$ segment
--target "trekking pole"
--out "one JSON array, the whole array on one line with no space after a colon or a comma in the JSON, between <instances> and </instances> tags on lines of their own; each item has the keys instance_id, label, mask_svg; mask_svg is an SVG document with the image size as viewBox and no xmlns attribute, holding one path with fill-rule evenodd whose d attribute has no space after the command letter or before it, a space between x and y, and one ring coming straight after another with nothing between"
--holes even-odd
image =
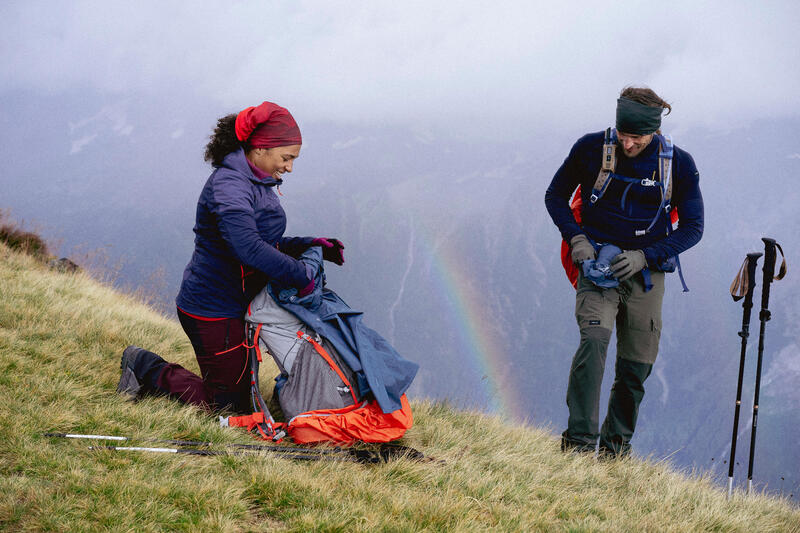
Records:
<instances>
[{"instance_id":1,"label":"trekking pole","mask_svg":"<svg viewBox=\"0 0 800 533\"><path fill-rule=\"evenodd\" d=\"M760 326L757 363L751 438L748 471L747 493L750 494L752 487L752 478L757 427L759 406L760 383L764 348L765 327L767 322L771 319L771 313L768 308L770 291L770 286L774 279L778 280L782 279L786 272L786 264L784 258L779 273L776 277L774 273L776 258L776 247L780 250L783 258L782 250L775 240L767 237L761 239L765 244L762 289L761 309L759 314Z\"/></svg>"},{"instance_id":2,"label":"trekking pole","mask_svg":"<svg viewBox=\"0 0 800 533\"><path fill-rule=\"evenodd\" d=\"M221 450L214 450L190 448L175 448L141 447L105 446L89 446L89 450L135 451L139 452L162 453L180 454L206 456L234 456L257 455L259 450L237 450L233 451ZM380 462L379 460L369 461L362 461L358 458L345 455L337 456L320 455L311 453L302 453L301 449L301 453L281 454L280 457L293 460L308 461L320 460L350 462Z\"/></svg>"},{"instance_id":3,"label":"trekking pole","mask_svg":"<svg viewBox=\"0 0 800 533\"><path fill-rule=\"evenodd\" d=\"M72 439L106 440L121 441L141 440L147 442L172 445L179 448L148 447L94 446L89 449L111 449L117 451L138 451L158 453L172 453L209 456L214 455L248 455L260 452L272 452L283 458L296 460L347 461L368 464L385 463L397 458L405 458L416 461L428 462L436 460L427 457L416 449L398 444L382 443L375 449L333 447L307 448L291 446L244 444L230 443L221 445L234 450L214 450L206 448L214 445L210 442L156 439L136 439L131 437L121 436L54 433L44 433L42 436ZM205 448L186 448L190 446Z\"/></svg>"},{"instance_id":4,"label":"trekking pole","mask_svg":"<svg viewBox=\"0 0 800 533\"><path fill-rule=\"evenodd\" d=\"M732 284L730 291L734 301L740 301L744 296L743 309L742 330L738 333L741 338L741 347L740 360L731 445L728 478L728 499L732 497L733 485L733 479L738 427L740 413L743 379L746 351L749 334L749 327L751 319L752 300L755 287L755 275L758 258L763 254L759 253L748 253L744 262Z\"/></svg>"},{"instance_id":5,"label":"trekking pole","mask_svg":"<svg viewBox=\"0 0 800 533\"><path fill-rule=\"evenodd\" d=\"M276 445L265 445L230 443L223 443L217 444L210 442L180 440L168 439L154 439L148 438L138 439L133 437L105 435L81 434L53 433L43 433L43 436L70 439L97 440L105 440L125 442L139 440L139 441L183 447L205 447L222 446L226 448L231 448L252 451L267 451L280 454L283 453L308 453L318 455L332 455L341 454L347 450L340 447L326 448L303 448L294 446Z\"/></svg>"}]
</instances>

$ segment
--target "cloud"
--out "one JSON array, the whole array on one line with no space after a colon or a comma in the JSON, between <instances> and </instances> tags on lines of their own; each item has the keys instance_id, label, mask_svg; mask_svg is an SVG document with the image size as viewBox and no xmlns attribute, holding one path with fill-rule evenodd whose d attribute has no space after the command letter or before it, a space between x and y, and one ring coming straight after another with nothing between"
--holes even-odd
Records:
<instances>
[{"instance_id":1,"label":"cloud","mask_svg":"<svg viewBox=\"0 0 800 533\"><path fill-rule=\"evenodd\" d=\"M637 1L605 5L602 10L588 0L559 5L534 2L459 2L457 6L412 0L401 3L380 1L323 3L307 1L269 5L253 1L230 2L224 9L211 2L194 2L189 6L164 2L108 3L99 8L97 2L17 3L0 7L0 87L34 89L48 93L88 88L110 94L197 94L231 111L269 98L291 108L301 123L305 120L359 121L438 125L465 134L535 127L583 128L588 124L604 125L613 114L615 96L624 84L647 84L675 105L668 122L676 127L699 124L714 126L800 113L800 69L787 67L800 64L800 33L793 30L800 6L794 2L713 4L706 6L682 0L671 2L668 16L657 12L651 2Z\"/></svg>"},{"instance_id":2,"label":"cloud","mask_svg":"<svg viewBox=\"0 0 800 533\"><path fill-rule=\"evenodd\" d=\"M359 136L358 137L352 138L345 141L338 141L333 143L332 148L335 150L342 150L350 148L359 144L363 141L363 137Z\"/></svg>"},{"instance_id":3,"label":"cloud","mask_svg":"<svg viewBox=\"0 0 800 533\"><path fill-rule=\"evenodd\" d=\"M88 135L84 136L76 140L72 140L71 147L69 154L72 155L76 154L80 152L99 135L95 133Z\"/></svg>"},{"instance_id":4,"label":"cloud","mask_svg":"<svg viewBox=\"0 0 800 533\"><path fill-rule=\"evenodd\" d=\"M135 127L129 123L125 102L114 105L104 106L95 114L77 121L68 123L68 132L71 139L70 155L76 154L80 152L100 135L105 135L112 132L118 136L130 136Z\"/></svg>"}]
</instances>

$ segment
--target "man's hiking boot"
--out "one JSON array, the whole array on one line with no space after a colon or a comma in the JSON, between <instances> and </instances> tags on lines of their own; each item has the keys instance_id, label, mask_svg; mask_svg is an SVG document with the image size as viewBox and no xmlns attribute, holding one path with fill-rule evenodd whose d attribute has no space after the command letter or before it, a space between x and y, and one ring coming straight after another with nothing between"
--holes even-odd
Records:
<instances>
[{"instance_id":1,"label":"man's hiking boot","mask_svg":"<svg viewBox=\"0 0 800 533\"><path fill-rule=\"evenodd\" d=\"M135 346L128 346L123 352L121 359L121 375L116 391L130 401L134 401L142 394L142 385L137 378L134 372L134 366L137 359L144 351L143 349Z\"/></svg>"},{"instance_id":2,"label":"man's hiking boot","mask_svg":"<svg viewBox=\"0 0 800 533\"><path fill-rule=\"evenodd\" d=\"M613 450L604 446L600 446L598 450L597 460L600 462L612 462L622 457L618 454Z\"/></svg>"},{"instance_id":3,"label":"man's hiking boot","mask_svg":"<svg viewBox=\"0 0 800 533\"><path fill-rule=\"evenodd\" d=\"M570 453L592 455L595 453L595 444L591 444L581 443L567 439L566 437L562 436L561 443L561 451L565 453Z\"/></svg>"},{"instance_id":4,"label":"man's hiking boot","mask_svg":"<svg viewBox=\"0 0 800 533\"><path fill-rule=\"evenodd\" d=\"M624 446L618 451L610 447L601 444L598 449L598 461L612 461L624 459L629 457L631 452L630 445Z\"/></svg>"}]
</instances>

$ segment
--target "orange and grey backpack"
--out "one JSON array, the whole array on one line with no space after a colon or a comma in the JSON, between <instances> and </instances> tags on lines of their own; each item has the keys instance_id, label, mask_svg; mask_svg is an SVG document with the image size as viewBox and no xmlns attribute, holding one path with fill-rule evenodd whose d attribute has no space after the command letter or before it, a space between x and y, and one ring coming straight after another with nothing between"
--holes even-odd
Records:
<instances>
[{"instance_id":1,"label":"orange and grey backpack","mask_svg":"<svg viewBox=\"0 0 800 533\"><path fill-rule=\"evenodd\" d=\"M384 413L372 395L362 395L358 386L359 379L331 343L275 302L268 290L264 290L251 302L246 315L251 394L254 414L240 417L220 418L224 425L246 427L266 440L279 441L287 435L297 444L327 442L342 445L349 445L359 441L370 443L385 443L401 438L413 423L413 415L405 394L400 398L401 408L389 413ZM286 422L278 422L272 417L260 391L258 373L264 354L269 354L278 366L280 374L276 379L275 392Z\"/></svg>"}]
</instances>

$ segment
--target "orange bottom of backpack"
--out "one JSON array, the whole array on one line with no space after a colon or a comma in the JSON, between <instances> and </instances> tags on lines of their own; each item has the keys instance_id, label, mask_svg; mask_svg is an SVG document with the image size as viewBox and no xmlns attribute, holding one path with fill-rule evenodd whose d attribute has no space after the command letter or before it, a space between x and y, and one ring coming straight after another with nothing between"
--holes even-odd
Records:
<instances>
[{"instance_id":1,"label":"orange bottom of backpack","mask_svg":"<svg viewBox=\"0 0 800 533\"><path fill-rule=\"evenodd\" d=\"M294 442L300 444L331 442L342 445L350 445L357 441L371 443L388 442L401 438L413 424L413 415L405 393L401 398L401 408L391 413L383 413L375 400L339 409L309 411L291 419L285 429Z\"/></svg>"}]
</instances>

